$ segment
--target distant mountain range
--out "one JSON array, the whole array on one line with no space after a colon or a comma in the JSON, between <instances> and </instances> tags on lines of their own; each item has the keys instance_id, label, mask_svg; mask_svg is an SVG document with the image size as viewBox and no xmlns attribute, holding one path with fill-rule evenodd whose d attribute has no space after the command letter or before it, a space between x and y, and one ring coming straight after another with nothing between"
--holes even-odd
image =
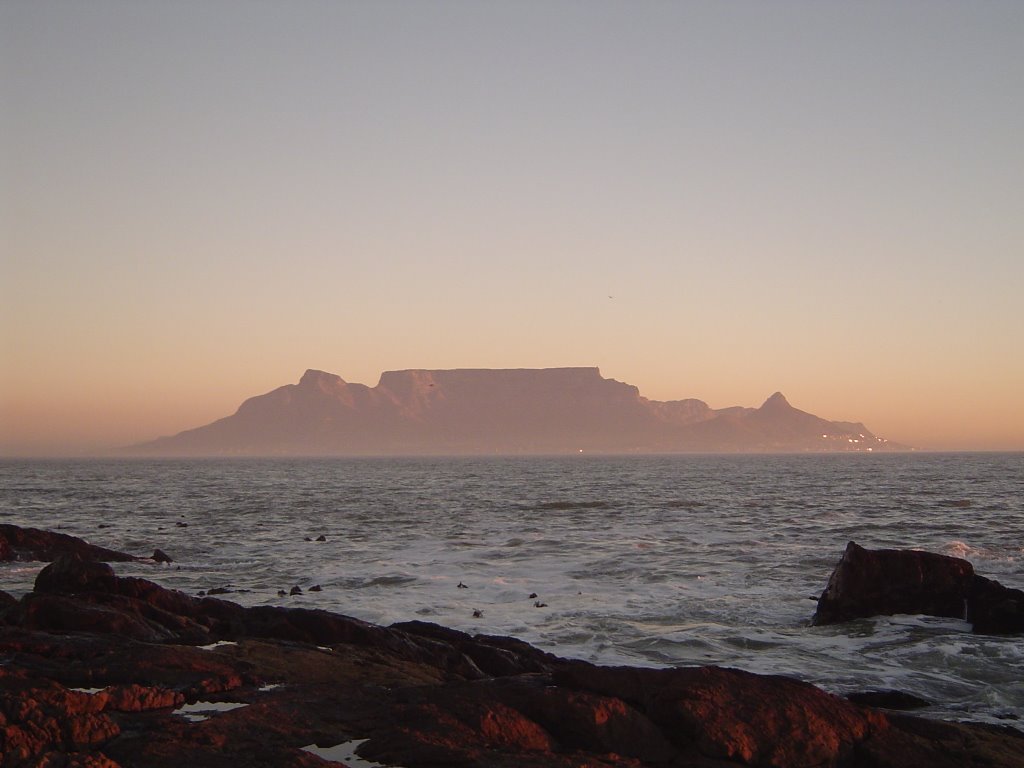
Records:
<instances>
[{"instance_id":1,"label":"distant mountain range","mask_svg":"<svg viewBox=\"0 0 1024 768\"><path fill-rule=\"evenodd\" d=\"M696 398L663 402L643 398L636 387L602 377L596 368L411 370L384 372L376 387L348 383L336 375L308 369L298 382L246 400L234 414L204 426L130 448L134 454L175 456L402 455L714 452L828 452L908 450L872 434L863 424L826 420L792 407L781 393L775 393L759 408L733 407L715 410Z\"/></svg>"}]
</instances>

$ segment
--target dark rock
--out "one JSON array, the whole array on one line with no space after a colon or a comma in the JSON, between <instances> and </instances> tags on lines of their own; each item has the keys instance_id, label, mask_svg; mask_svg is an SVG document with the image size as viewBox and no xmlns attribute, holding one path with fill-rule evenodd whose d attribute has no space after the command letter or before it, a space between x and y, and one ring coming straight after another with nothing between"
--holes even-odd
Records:
<instances>
[{"instance_id":1,"label":"dark rock","mask_svg":"<svg viewBox=\"0 0 1024 768\"><path fill-rule=\"evenodd\" d=\"M930 768L953 768L1001 766L1024 766L1024 733L1009 727L935 721L903 714L892 713L887 716L893 727L858 746L856 765L874 768L916 768L920 766Z\"/></svg>"},{"instance_id":2,"label":"dark rock","mask_svg":"<svg viewBox=\"0 0 1024 768\"><path fill-rule=\"evenodd\" d=\"M206 594L210 596L213 596L231 593L233 591L229 588L225 587L216 587L209 590Z\"/></svg>"},{"instance_id":3,"label":"dark rock","mask_svg":"<svg viewBox=\"0 0 1024 768\"><path fill-rule=\"evenodd\" d=\"M859 705L892 710L911 710L924 708L932 705L932 702L907 692L892 690L873 690L869 691L851 693L846 696L847 700Z\"/></svg>"},{"instance_id":4,"label":"dark rock","mask_svg":"<svg viewBox=\"0 0 1024 768\"><path fill-rule=\"evenodd\" d=\"M812 622L816 626L879 615L918 614L964 619L972 623L973 632L989 634L1014 634L1024 632L1024 591L1002 586L999 582L976 575L972 565L966 560L918 550L868 550L850 541L820 598Z\"/></svg>"},{"instance_id":5,"label":"dark rock","mask_svg":"<svg viewBox=\"0 0 1024 768\"><path fill-rule=\"evenodd\" d=\"M830 577L820 598L812 621L813 625L823 625L879 615L906 614L919 614L964 619L968 586L974 574L973 566L966 560L923 551L882 549L868 550L851 541Z\"/></svg>"},{"instance_id":6,"label":"dark rock","mask_svg":"<svg viewBox=\"0 0 1024 768\"><path fill-rule=\"evenodd\" d=\"M35 592L44 594L59 593L76 593L94 591L106 592L114 589L117 579L112 568L104 562L86 561L75 555L64 555L45 567L37 574L35 582Z\"/></svg>"},{"instance_id":7,"label":"dark rock","mask_svg":"<svg viewBox=\"0 0 1024 768\"><path fill-rule=\"evenodd\" d=\"M407 768L462 766L477 768L724 768L746 766L781 768L890 768L975 766L1018 768L1024 764L1024 734L1011 728L936 722L864 708L800 681L712 667L667 669L611 668L557 658L514 638L472 635L425 622L407 622L384 628L325 611L267 606L248 608L213 598L197 599L141 579L115 576L105 565L68 558L52 565L41 586L12 608L0 636L0 768L75 766L87 767L207 768L323 766L325 761L300 749L307 744L333 745L359 738L361 757ZM229 702L243 706L191 723L171 711L186 701Z\"/></svg>"},{"instance_id":8,"label":"dark rock","mask_svg":"<svg viewBox=\"0 0 1024 768\"><path fill-rule=\"evenodd\" d=\"M859 743L888 728L888 722L882 714L864 709L801 681L713 667L670 669L601 668L578 661L555 673L554 682L616 698L639 709L666 732L680 751L751 765L780 766L834 765L848 758Z\"/></svg>"},{"instance_id":9,"label":"dark rock","mask_svg":"<svg viewBox=\"0 0 1024 768\"><path fill-rule=\"evenodd\" d=\"M153 553L152 558L155 562L162 563L169 563L173 562L172 558L160 549L155 549Z\"/></svg>"},{"instance_id":10,"label":"dark rock","mask_svg":"<svg viewBox=\"0 0 1024 768\"><path fill-rule=\"evenodd\" d=\"M540 601L537 601L534 603L534 607L539 608L544 608L549 606L547 604Z\"/></svg>"},{"instance_id":11,"label":"dark rock","mask_svg":"<svg viewBox=\"0 0 1024 768\"><path fill-rule=\"evenodd\" d=\"M472 635L428 622L412 621L393 624L388 628L405 634L432 640L450 648L460 657L468 658L476 669L481 671L481 675L504 676L550 672L563 662L558 657L540 650L523 641L513 638L488 635Z\"/></svg>"},{"instance_id":12,"label":"dark rock","mask_svg":"<svg viewBox=\"0 0 1024 768\"><path fill-rule=\"evenodd\" d=\"M303 590L297 585L292 587L289 594L292 596L300 595L303 594Z\"/></svg>"},{"instance_id":13,"label":"dark rock","mask_svg":"<svg viewBox=\"0 0 1024 768\"><path fill-rule=\"evenodd\" d=\"M17 598L4 591L0 590L0 615L5 611L3 610L16 606L18 602Z\"/></svg>"},{"instance_id":14,"label":"dark rock","mask_svg":"<svg viewBox=\"0 0 1024 768\"><path fill-rule=\"evenodd\" d=\"M969 586L967 605L967 619L971 622L974 632L988 634L1015 634L1024 632L1024 591L1005 587L996 581L975 575Z\"/></svg>"},{"instance_id":15,"label":"dark rock","mask_svg":"<svg viewBox=\"0 0 1024 768\"><path fill-rule=\"evenodd\" d=\"M326 542L327 540L326 536L322 534L316 538L317 543L318 542Z\"/></svg>"},{"instance_id":16,"label":"dark rock","mask_svg":"<svg viewBox=\"0 0 1024 768\"><path fill-rule=\"evenodd\" d=\"M90 544L81 539L64 534L8 524L0 524L0 560L41 561L53 561L62 555L73 554L84 560L94 560L110 562L125 562L137 559L131 555Z\"/></svg>"},{"instance_id":17,"label":"dark rock","mask_svg":"<svg viewBox=\"0 0 1024 768\"><path fill-rule=\"evenodd\" d=\"M529 599L533 599L538 597L537 593L534 592L529 595Z\"/></svg>"},{"instance_id":18,"label":"dark rock","mask_svg":"<svg viewBox=\"0 0 1024 768\"><path fill-rule=\"evenodd\" d=\"M309 587L308 591L311 592L321 592L323 588L322 587L321 585L317 584L310 587Z\"/></svg>"}]
</instances>

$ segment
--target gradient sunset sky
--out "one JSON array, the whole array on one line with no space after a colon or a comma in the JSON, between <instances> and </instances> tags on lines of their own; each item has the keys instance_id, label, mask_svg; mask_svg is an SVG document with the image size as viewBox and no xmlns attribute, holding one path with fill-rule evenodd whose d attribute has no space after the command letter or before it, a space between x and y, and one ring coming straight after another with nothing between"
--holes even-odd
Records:
<instances>
[{"instance_id":1,"label":"gradient sunset sky","mask_svg":"<svg viewBox=\"0 0 1024 768\"><path fill-rule=\"evenodd\" d=\"M1024 2L469 2L232 2L11 1L0 4L0 344L0 454L81 454L174 433L232 413L244 399L297 380L307 367L373 386L384 369L598 365L603 375L636 385L650 399L702 398L713 407L756 406L780 389L795 406L829 419L859 420L886 438L932 449L1024 449Z\"/></svg>"}]
</instances>

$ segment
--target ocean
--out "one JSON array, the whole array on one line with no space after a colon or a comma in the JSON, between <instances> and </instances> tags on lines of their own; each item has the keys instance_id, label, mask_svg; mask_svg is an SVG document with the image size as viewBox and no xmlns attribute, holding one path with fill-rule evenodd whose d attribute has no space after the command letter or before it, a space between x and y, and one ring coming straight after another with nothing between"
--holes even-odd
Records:
<instances>
[{"instance_id":1,"label":"ocean","mask_svg":"<svg viewBox=\"0 0 1024 768\"><path fill-rule=\"evenodd\" d=\"M474 633L514 635L556 654L604 663L655 666L714 664L796 677L840 694L882 688L910 692L933 702L924 716L1013 724L1024 717L1024 638L973 635L964 621L918 616L881 617L828 627L809 626L816 600L849 540L870 548L916 548L968 558L979 574L1024 589L1024 454L933 454L915 453L752 456L505 457L479 458L118 460L8 460L0 462L0 521L59 531L141 556L162 548L175 562L114 564L117 570L193 594L221 587L235 602L322 608L382 624L419 619ZM39 563L2 563L0 588L17 595L30 591Z\"/></svg>"}]
</instances>

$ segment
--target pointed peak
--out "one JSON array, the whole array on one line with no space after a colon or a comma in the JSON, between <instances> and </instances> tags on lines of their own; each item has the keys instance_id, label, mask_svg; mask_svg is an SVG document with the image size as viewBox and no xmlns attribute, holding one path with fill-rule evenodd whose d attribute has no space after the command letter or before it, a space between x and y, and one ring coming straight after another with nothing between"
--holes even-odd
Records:
<instances>
[{"instance_id":1,"label":"pointed peak","mask_svg":"<svg viewBox=\"0 0 1024 768\"><path fill-rule=\"evenodd\" d=\"M307 369L299 381L299 386L314 386L324 384L335 384L344 382L339 376L315 369Z\"/></svg>"},{"instance_id":2,"label":"pointed peak","mask_svg":"<svg viewBox=\"0 0 1024 768\"><path fill-rule=\"evenodd\" d=\"M782 393L777 391L766 400L761 407L762 408L778 409L783 407L788 408L792 407L786 398Z\"/></svg>"}]
</instances>

